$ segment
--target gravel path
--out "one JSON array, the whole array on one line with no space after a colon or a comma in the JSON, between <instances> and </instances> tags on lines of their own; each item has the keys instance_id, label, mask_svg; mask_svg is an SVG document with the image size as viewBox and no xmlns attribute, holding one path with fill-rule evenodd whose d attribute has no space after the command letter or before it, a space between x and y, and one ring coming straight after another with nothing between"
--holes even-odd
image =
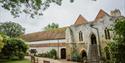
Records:
<instances>
[{"instance_id":1,"label":"gravel path","mask_svg":"<svg viewBox=\"0 0 125 63\"><path fill-rule=\"evenodd\" d=\"M50 61L50 63L77 63L79 62L75 62L63 60L61 59L62 60L57 60L48 58L36 57L38 59L38 63L45 63L42 61ZM30 57L28 56L25 57L28 59L30 59Z\"/></svg>"}]
</instances>

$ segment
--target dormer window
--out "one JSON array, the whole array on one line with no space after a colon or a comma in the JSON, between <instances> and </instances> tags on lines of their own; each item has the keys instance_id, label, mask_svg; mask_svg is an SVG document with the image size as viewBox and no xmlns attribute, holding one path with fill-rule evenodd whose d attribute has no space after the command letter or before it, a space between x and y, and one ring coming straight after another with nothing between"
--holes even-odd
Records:
<instances>
[{"instance_id":1,"label":"dormer window","mask_svg":"<svg viewBox=\"0 0 125 63\"><path fill-rule=\"evenodd\" d=\"M79 41L83 41L83 36L81 30L79 33Z\"/></svg>"},{"instance_id":2,"label":"dormer window","mask_svg":"<svg viewBox=\"0 0 125 63\"><path fill-rule=\"evenodd\" d=\"M110 34L109 29L105 28L104 32L105 30L105 37L106 39L110 39Z\"/></svg>"}]
</instances>

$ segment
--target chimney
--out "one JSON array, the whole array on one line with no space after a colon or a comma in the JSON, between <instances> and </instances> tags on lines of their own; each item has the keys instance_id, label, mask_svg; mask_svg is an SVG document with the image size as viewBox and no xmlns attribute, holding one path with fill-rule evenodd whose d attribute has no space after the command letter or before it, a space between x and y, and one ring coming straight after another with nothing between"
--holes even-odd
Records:
<instances>
[{"instance_id":1,"label":"chimney","mask_svg":"<svg viewBox=\"0 0 125 63\"><path fill-rule=\"evenodd\" d=\"M113 16L116 17L121 16L121 13L119 9L114 9L116 10L112 10L110 13L112 17Z\"/></svg>"}]
</instances>

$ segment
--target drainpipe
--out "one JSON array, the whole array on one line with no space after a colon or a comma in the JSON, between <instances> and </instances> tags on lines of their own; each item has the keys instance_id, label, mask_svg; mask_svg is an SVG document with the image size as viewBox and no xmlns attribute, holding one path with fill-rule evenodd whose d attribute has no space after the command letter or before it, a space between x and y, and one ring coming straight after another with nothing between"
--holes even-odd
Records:
<instances>
[{"instance_id":1,"label":"drainpipe","mask_svg":"<svg viewBox=\"0 0 125 63\"><path fill-rule=\"evenodd\" d=\"M95 29L96 29L98 37L98 42L99 40L98 44L99 42L99 57L100 55L99 59L100 59L102 55L101 50L101 45L100 47L101 43L99 35L99 31L98 28L95 27L91 24L90 26ZM100 63L101 63L101 62L100 61Z\"/></svg>"}]
</instances>

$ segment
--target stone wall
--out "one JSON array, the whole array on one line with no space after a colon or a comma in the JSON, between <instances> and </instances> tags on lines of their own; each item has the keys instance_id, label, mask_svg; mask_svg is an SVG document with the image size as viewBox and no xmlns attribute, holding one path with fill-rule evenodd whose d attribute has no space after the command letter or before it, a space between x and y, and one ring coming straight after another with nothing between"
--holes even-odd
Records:
<instances>
[{"instance_id":1,"label":"stone wall","mask_svg":"<svg viewBox=\"0 0 125 63\"><path fill-rule=\"evenodd\" d=\"M67 51L67 59L71 54L73 45L72 44L72 43L76 43L77 47L76 47L80 54L80 51L83 49L85 49L86 52L89 57L89 47L91 44L91 35L94 34L96 38L97 45L99 46L99 44L101 48L98 47L98 49L100 49L102 53L103 51L103 50L107 44L107 42L111 42L109 41L112 40L112 34L111 30L110 33L111 39L108 39L105 38L105 32L104 31L106 27L109 29L110 29L114 21L110 20L113 18L111 16L107 15L104 16L104 17L95 22L89 22L85 24L79 25L71 25L68 29L67 27L66 34L66 42L67 40L66 44L67 43L66 47ZM83 34L83 41L79 41L79 34L80 30ZM91 26L92 25L94 26Z\"/></svg>"}]
</instances>

